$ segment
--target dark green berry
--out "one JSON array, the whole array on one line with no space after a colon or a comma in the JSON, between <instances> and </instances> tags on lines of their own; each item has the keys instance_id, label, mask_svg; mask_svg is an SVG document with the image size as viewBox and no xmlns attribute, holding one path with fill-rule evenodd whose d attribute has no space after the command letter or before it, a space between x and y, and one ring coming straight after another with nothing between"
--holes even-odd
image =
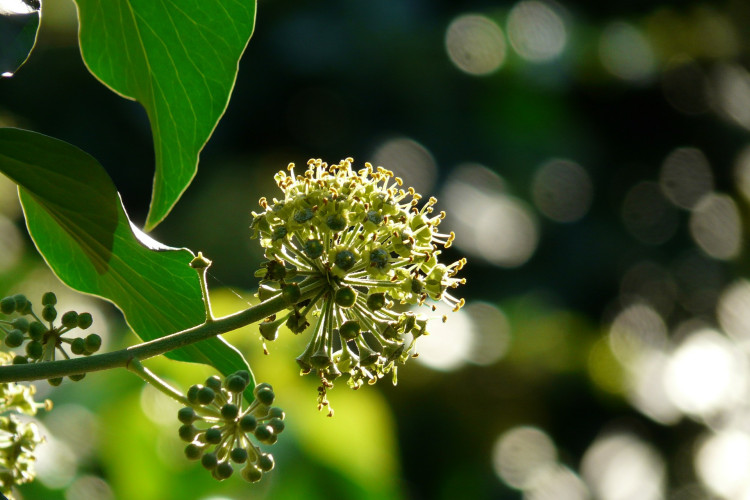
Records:
<instances>
[{"instance_id":1,"label":"dark green berry","mask_svg":"<svg viewBox=\"0 0 750 500\"><path fill-rule=\"evenodd\" d=\"M283 421L281 419L277 418L272 418L268 423L273 429L276 434L283 432L285 425Z\"/></svg>"},{"instance_id":2,"label":"dark green berry","mask_svg":"<svg viewBox=\"0 0 750 500\"><path fill-rule=\"evenodd\" d=\"M23 364L27 364L29 359L25 356L21 355L15 355L12 361L12 364L17 365Z\"/></svg>"},{"instance_id":3,"label":"dark green berry","mask_svg":"<svg viewBox=\"0 0 750 500\"><path fill-rule=\"evenodd\" d=\"M26 352L29 358L34 359L39 359L43 356L44 348L41 342L35 340L27 343L26 346Z\"/></svg>"},{"instance_id":4,"label":"dark green berry","mask_svg":"<svg viewBox=\"0 0 750 500\"><path fill-rule=\"evenodd\" d=\"M379 310L385 306L385 293L374 293L367 296L367 305L370 310L375 311Z\"/></svg>"},{"instance_id":5,"label":"dark green berry","mask_svg":"<svg viewBox=\"0 0 750 500\"><path fill-rule=\"evenodd\" d=\"M295 212L293 216L294 220L299 223L303 223L313 218L315 213L309 208L305 208Z\"/></svg>"},{"instance_id":6,"label":"dark green berry","mask_svg":"<svg viewBox=\"0 0 750 500\"><path fill-rule=\"evenodd\" d=\"M77 322L77 327L83 330L87 329L92 325L93 321L92 314L85 312L78 315Z\"/></svg>"},{"instance_id":7,"label":"dark green berry","mask_svg":"<svg viewBox=\"0 0 750 500\"><path fill-rule=\"evenodd\" d=\"M52 305L45 305L42 311L42 317L45 321L49 322L53 322L56 318L57 316L57 312L54 306Z\"/></svg>"},{"instance_id":8,"label":"dark green berry","mask_svg":"<svg viewBox=\"0 0 750 500\"><path fill-rule=\"evenodd\" d=\"M324 251L324 246L320 240L310 240L305 243L304 248L305 253L308 257L312 259L316 259L322 255Z\"/></svg>"},{"instance_id":9,"label":"dark green berry","mask_svg":"<svg viewBox=\"0 0 750 500\"><path fill-rule=\"evenodd\" d=\"M247 481L253 483L260 481L262 477L262 471L254 465L249 464L244 468L242 469L241 474L242 478Z\"/></svg>"},{"instance_id":10,"label":"dark green berry","mask_svg":"<svg viewBox=\"0 0 750 500\"><path fill-rule=\"evenodd\" d=\"M222 434L221 430L217 427L213 427L206 430L204 438L207 443L212 444L219 444L222 438Z\"/></svg>"},{"instance_id":11,"label":"dark green berry","mask_svg":"<svg viewBox=\"0 0 750 500\"><path fill-rule=\"evenodd\" d=\"M23 343L24 339L24 333L17 329L12 329L5 338L5 343L8 347L12 348L19 347Z\"/></svg>"},{"instance_id":12,"label":"dark green berry","mask_svg":"<svg viewBox=\"0 0 750 500\"><path fill-rule=\"evenodd\" d=\"M189 442L193 440L198 433L198 429L193 426L194 425L188 424L184 424L178 429L178 433L180 437L183 441Z\"/></svg>"},{"instance_id":13,"label":"dark green berry","mask_svg":"<svg viewBox=\"0 0 750 500\"><path fill-rule=\"evenodd\" d=\"M237 463L244 463L248 457L248 453L246 449L237 447L231 450L230 455L231 460Z\"/></svg>"},{"instance_id":14,"label":"dark green berry","mask_svg":"<svg viewBox=\"0 0 750 500\"><path fill-rule=\"evenodd\" d=\"M43 306L49 305L53 305L53 306L57 304L57 299L56 295L52 292L46 292L42 297L42 301L41 301Z\"/></svg>"},{"instance_id":15,"label":"dark green berry","mask_svg":"<svg viewBox=\"0 0 750 500\"><path fill-rule=\"evenodd\" d=\"M276 241L284 238L287 234L287 228L284 226L279 226L275 228L274 229L272 235L272 241Z\"/></svg>"},{"instance_id":16,"label":"dark green berry","mask_svg":"<svg viewBox=\"0 0 750 500\"><path fill-rule=\"evenodd\" d=\"M209 404L215 400L215 394L214 390L206 386L200 388L197 394L197 400L201 405L205 405Z\"/></svg>"},{"instance_id":17,"label":"dark green berry","mask_svg":"<svg viewBox=\"0 0 750 500\"><path fill-rule=\"evenodd\" d=\"M267 425L261 425L256 428L254 432L255 437L262 442L266 442L273 434L273 428Z\"/></svg>"},{"instance_id":18,"label":"dark green berry","mask_svg":"<svg viewBox=\"0 0 750 500\"><path fill-rule=\"evenodd\" d=\"M98 351L101 346L102 340L100 336L96 334L89 334L85 339L85 347L86 351L90 353L94 353Z\"/></svg>"},{"instance_id":19,"label":"dark green berry","mask_svg":"<svg viewBox=\"0 0 750 500\"><path fill-rule=\"evenodd\" d=\"M344 286L338 289L335 294L335 303L341 307L348 308L352 307L356 300L357 296L357 292L353 288Z\"/></svg>"},{"instance_id":20,"label":"dark green berry","mask_svg":"<svg viewBox=\"0 0 750 500\"><path fill-rule=\"evenodd\" d=\"M277 407L271 407L268 412L268 416L273 418L277 418L283 421L285 417L285 413L281 408Z\"/></svg>"},{"instance_id":21,"label":"dark green berry","mask_svg":"<svg viewBox=\"0 0 750 500\"><path fill-rule=\"evenodd\" d=\"M75 382L82 380L84 378L86 374L84 373L80 373L80 374L69 375L69 379Z\"/></svg>"},{"instance_id":22,"label":"dark green berry","mask_svg":"<svg viewBox=\"0 0 750 500\"><path fill-rule=\"evenodd\" d=\"M206 386L211 388L212 389L216 392L220 392L222 384L221 378L217 375L213 375L206 379L205 384Z\"/></svg>"},{"instance_id":23,"label":"dark green berry","mask_svg":"<svg viewBox=\"0 0 750 500\"><path fill-rule=\"evenodd\" d=\"M226 403L221 409L222 417L228 420L232 420L236 418L239 413L239 408L235 405L230 403Z\"/></svg>"},{"instance_id":24,"label":"dark green berry","mask_svg":"<svg viewBox=\"0 0 750 500\"><path fill-rule=\"evenodd\" d=\"M258 462L258 467L263 471L267 472L271 471L274 467L275 463L272 455L265 453L260 455Z\"/></svg>"},{"instance_id":25,"label":"dark green berry","mask_svg":"<svg viewBox=\"0 0 750 500\"><path fill-rule=\"evenodd\" d=\"M30 324L27 318L23 317L19 317L14 319L11 323L13 327L20 330L24 333L28 332Z\"/></svg>"},{"instance_id":26,"label":"dark green berry","mask_svg":"<svg viewBox=\"0 0 750 500\"><path fill-rule=\"evenodd\" d=\"M42 323L37 321L33 321L29 326L29 337L33 340L41 340L43 335L48 331L47 327Z\"/></svg>"},{"instance_id":27,"label":"dark green berry","mask_svg":"<svg viewBox=\"0 0 750 500\"><path fill-rule=\"evenodd\" d=\"M194 404L198 402L198 393L199 391L202 387L202 385L192 385L188 390L186 394L186 396L189 402Z\"/></svg>"},{"instance_id":28,"label":"dark green berry","mask_svg":"<svg viewBox=\"0 0 750 500\"><path fill-rule=\"evenodd\" d=\"M264 441L263 442L264 444L271 445L275 444L278 440L278 435L276 434L272 434L271 436Z\"/></svg>"},{"instance_id":29,"label":"dark green berry","mask_svg":"<svg viewBox=\"0 0 750 500\"><path fill-rule=\"evenodd\" d=\"M241 429L245 432L252 432L256 429L257 425L257 420L254 416L250 414L246 414L240 419L239 424Z\"/></svg>"},{"instance_id":30,"label":"dark green berry","mask_svg":"<svg viewBox=\"0 0 750 500\"><path fill-rule=\"evenodd\" d=\"M196 420L197 416L193 408L191 407L182 407L178 412L177 416L179 421L185 424L192 424Z\"/></svg>"},{"instance_id":31,"label":"dark green berry","mask_svg":"<svg viewBox=\"0 0 750 500\"><path fill-rule=\"evenodd\" d=\"M247 386L247 381L242 376L237 374L233 374L225 380L225 384L228 391L234 393L240 393L244 391Z\"/></svg>"},{"instance_id":32,"label":"dark green berry","mask_svg":"<svg viewBox=\"0 0 750 500\"><path fill-rule=\"evenodd\" d=\"M62 383L63 379L62 377L58 377L54 378L48 379L48 383L53 386L58 386Z\"/></svg>"},{"instance_id":33,"label":"dark green berry","mask_svg":"<svg viewBox=\"0 0 750 500\"><path fill-rule=\"evenodd\" d=\"M219 480L223 480L229 478L233 474L234 470L232 466L229 462L223 462L218 464L215 470L215 473Z\"/></svg>"},{"instance_id":34,"label":"dark green berry","mask_svg":"<svg viewBox=\"0 0 750 500\"><path fill-rule=\"evenodd\" d=\"M266 387L262 387L258 386L261 388L256 387L254 394L258 401L265 405L269 406L273 403L275 396L274 392L270 386Z\"/></svg>"},{"instance_id":35,"label":"dark green berry","mask_svg":"<svg viewBox=\"0 0 750 500\"><path fill-rule=\"evenodd\" d=\"M84 338L78 337L72 340L71 346L71 350L73 354L80 355L84 354L86 352L86 348Z\"/></svg>"},{"instance_id":36,"label":"dark green berry","mask_svg":"<svg viewBox=\"0 0 750 500\"><path fill-rule=\"evenodd\" d=\"M201 463L203 467L209 470L213 469L217 466L218 462L217 458L215 453L211 452L212 453L205 453L201 458Z\"/></svg>"},{"instance_id":37,"label":"dark green berry","mask_svg":"<svg viewBox=\"0 0 750 500\"><path fill-rule=\"evenodd\" d=\"M250 372L247 370L239 370L233 374L242 377L245 381L248 385L251 379Z\"/></svg>"},{"instance_id":38,"label":"dark green berry","mask_svg":"<svg viewBox=\"0 0 750 500\"><path fill-rule=\"evenodd\" d=\"M356 262L356 258L354 254L350 251L346 250L341 250L336 254L335 259L335 264L343 270L347 271L353 267Z\"/></svg>"},{"instance_id":39,"label":"dark green berry","mask_svg":"<svg viewBox=\"0 0 750 500\"><path fill-rule=\"evenodd\" d=\"M341 336L344 340L353 340L359 335L361 328L359 321L350 320L343 323L340 328L339 332Z\"/></svg>"},{"instance_id":40,"label":"dark green berry","mask_svg":"<svg viewBox=\"0 0 750 500\"><path fill-rule=\"evenodd\" d=\"M7 314L12 314L16 309L16 303L14 297L11 296L3 298L0 302L0 312Z\"/></svg>"},{"instance_id":41,"label":"dark green berry","mask_svg":"<svg viewBox=\"0 0 750 500\"><path fill-rule=\"evenodd\" d=\"M189 443L185 448L184 452L186 457L190 460L196 460L201 457L202 453L202 448L194 443Z\"/></svg>"},{"instance_id":42,"label":"dark green berry","mask_svg":"<svg viewBox=\"0 0 750 500\"><path fill-rule=\"evenodd\" d=\"M334 214L327 217L326 222L327 225L332 231L337 232L343 230L347 225L347 221L342 215L338 214Z\"/></svg>"},{"instance_id":43,"label":"dark green berry","mask_svg":"<svg viewBox=\"0 0 750 500\"><path fill-rule=\"evenodd\" d=\"M21 294L17 294L13 296L15 303L15 309L17 313L23 314L27 314L31 312L31 302L27 299L25 295Z\"/></svg>"},{"instance_id":44,"label":"dark green berry","mask_svg":"<svg viewBox=\"0 0 750 500\"><path fill-rule=\"evenodd\" d=\"M78 321L78 313L75 311L68 311L62 315L61 320L62 325L67 328L73 328L77 327Z\"/></svg>"}]
</instances>

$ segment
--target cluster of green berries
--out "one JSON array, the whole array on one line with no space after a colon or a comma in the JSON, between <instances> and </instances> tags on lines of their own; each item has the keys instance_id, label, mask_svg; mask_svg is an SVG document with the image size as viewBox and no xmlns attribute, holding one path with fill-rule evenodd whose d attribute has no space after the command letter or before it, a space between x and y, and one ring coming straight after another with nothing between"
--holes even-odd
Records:
<instances>
[{"instance_id":1,"label":"cluster of green berries","mask_svg":"<svg viewBox=\"0 0 750 500\"><path fill-rule=\"evenodd\" d=\"M102 338L96 333L72 338L62 336L74 329L87 330L92 324L93 320L90 313L69 311L59 316L59 324L55 325L58 315L56 307L57 299L54 293L46 292L41 299L42 310L39 316L35 313L29 300L22 293L0 299L0 312L6 315L17 313L17 317L5 320L0 319L0 333L6 346L13 349L23 347L23 354L16 354L12 364L19 364L50 361L54 360L59 352L66 360L70 358L66 348L74 355L90 355L100 350ZM53 385L59 385L63 378L54 378L47 381ZM70 380L81 380L85 374L70 375Z\"/></svg>"},{"instance_id":2,"label":"cluster of green berries","mask_svg":"<svg viewBox=\"0 0 750 500\"><path fill-rule=\"evenodd\" d=\"M243 409L243 392L250 382L250 374L246 371L239 371L222 380L217 376L208 377L204 385L192 385L187 392L186 398L189 405L178 410L178 418L183 425L179 429L180 438L189 443L185 449L185 455L192 460L200 460L203 467L210 471L215 480L228 479L234 471L233 463L242 467L240 474L247 482L258 482L264 473L274 469L274 460L272 455L261 451L254 441L268 445L274 444L283 430L285 414L281 408L271 406L276 397L270 384L262 383L254 387L255 400Z\"/></svg>"},{"instance_id":3,"label":"cluster of green berries","mask_svg":"<svg viewBox=\"0 0 750 500\"><path fill-rule=\"evenodd\" d=\"M12 487L18 485L32 481L35 476L34 464L36 447L43 442L37 426L34 422L22 421L14 414L19 413L34 416L39 408L51 409L51 404L49 400L39 403L34 400L35 386L10 382L0 384L0 492L12 499ZM12 356L5 352L0 352L0 364L5 365L12 363Z\"/></svg>"},{"instance_id":4,"label":"cluster of green berries","mask_svg":"<svg viewBox=\"0 0 750 500\"><path fill-rule=\"evenodd\" d=\"M267 261L257 275L262 278L259 293L261 300L281 294L290 304L290 312L280 317L272 317L260 326L264 339L274 340L282 323L298 334L309 325L308 318L315 318L314 333L306 349L297 359L303 373L318 372L323 382L320 401L325 406L325 386L342 374L348 375L350 387L359 388L364 382L373 383L388 373L393 373L395 383L396 367L413 354L415 339L426 332L427 317L394 309L394 305L423 305L427 299L445 302L457 311L465 301L454 297L448 292L466 281L455 276L465 263L464 258L447 265L439 262L441 247L448 248L456 235L439 233L438 228L446 213L433 214L435 199L431 198L418 209L420 197L412 188L401 189L402 181L390 171L366 163L364 170L354 171L351 158L338 164L329 166L320 160L310 160L304 175L295 176L293 163L289 167L290 174L279 172L275 179L284 196L271 202L263 198L259 201L264 212L253 213L252 236L260 239ZM314 296L310 301L296 304L301 290Z\"/></svg>"}]
</instances>

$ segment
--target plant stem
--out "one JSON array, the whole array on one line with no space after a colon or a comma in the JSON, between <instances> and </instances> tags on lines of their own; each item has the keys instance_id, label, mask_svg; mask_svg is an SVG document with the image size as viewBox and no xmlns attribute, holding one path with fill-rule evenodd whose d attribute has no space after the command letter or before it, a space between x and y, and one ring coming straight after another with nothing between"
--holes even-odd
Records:
<instances>
[{"instance_id":1,"label":"plant stem","mask_svg":"<svg viewBox=\"0 0 750 500\"><path fill-rule=\"evenodd\" d=\"M126 366L133 360L142 360L162 354L260 321L287 308L289 304L279 295L242 311L166 336L116 351L66 360L60 360L38 363L0 366L0 382L28 381L53 378ZM302 288L301 301L306 300L317 294L322 284L314 283Z\"/></svg>"},{"instance_id":2,"label":"plant stem","mask_svg":"<svg viewBox=\"0 0 750 500\"><path fill-rule=\"evenodd\" d=\"M186 406L190 406L190 404L186 397L180 392L171 386L148 369L137 359L132 359L126 366L127 369L140 377L150 385L169 397Z\"/></svg>"}]
</instances>

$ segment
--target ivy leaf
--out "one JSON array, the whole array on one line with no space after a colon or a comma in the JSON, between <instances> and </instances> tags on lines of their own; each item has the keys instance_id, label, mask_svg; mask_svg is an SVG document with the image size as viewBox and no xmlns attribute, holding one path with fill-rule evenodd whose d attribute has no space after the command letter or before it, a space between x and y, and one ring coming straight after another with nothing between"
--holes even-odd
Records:
<instances>
[{"instance_id":1,"label":"ivy leaf","mask_svg":"<svg viewBox=\"0 0 750 500\"><path fill-rule=\"evenodd\" d=\"M256 2L252 0L182 0L178 2L165 0L76 0L80 23L79 39L84 62L92 73L103 83L122 96L139 101L147 111L153 132L156 161L156 170L151 204L145 227L150 230L166 217L196 174L199 154L225 110L236 78L239 60L254 29Z\"/></svg>"},{"instance_id":2,"label":"ivy leaf","mask_svg":"<svg viewBox=\"0 0 750 500\"><path fill-rule=\"evenodd\" d=\"M17 0L13 2L0 2L0 77L12 77L28 58L36 42L40 21L41 5L39 0Z\"/></svg>"},{"instance_id":3,"label":"ivy leaf","mask_svg":"<svg viewBox=\"0 0 750 500\"><path fill-rule=\"evenodd\" d=\"M94 158L70 144L38 133L12 128L0 128L0 171L18 184L20 197L30 235L49 266L62 281L74 289L107 299L120 308L133 331L144 340L151 340L204 323L205 313L198 273L188 265L194 256L190 250L166 247L139 231L129 220L114 185L106 172ZM216 337L166 353L171 359L212 365L225 375L250 368L241 353L221 338Z\"/></svg>"}]
</instances>

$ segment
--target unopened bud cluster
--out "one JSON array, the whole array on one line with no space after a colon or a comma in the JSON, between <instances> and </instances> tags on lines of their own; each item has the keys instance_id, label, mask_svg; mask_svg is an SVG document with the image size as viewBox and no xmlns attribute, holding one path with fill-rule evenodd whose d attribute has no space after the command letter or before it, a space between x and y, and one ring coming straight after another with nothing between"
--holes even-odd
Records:
<instances>
[{"instance_id":1,"label":"unopened bud cluster","mask_svg":"<svg viewBox=\"0 0 750 500\"><path fill-rule=\"evenodd\" d=\"M33 422L22 422L14 413L21 413L34 416L39 408L51 409L51 403L47 401L40 403L35 402L33 397L36 391L34 386L10 382L0 384L0 491L9 498L13 498L12 493L13 486L29 482L35 478L35 448L44 441L39 433L37 425ZM0 352L0 364L6 365L11 363L12 356L5 352Z\"/></svg>"},{"instance_id":2,"label":"unopened bud cluster","mask_svg":"<svg viewBox=\"0 0 750 500\"><path fill-rule=\"evenodd\" d=\"M320 401L325 406L325 390L332 380L343 374L349 375L349 385L356 389L366 382L373 383L391 371L395 375L397 364L403 363L413 352L415 339L426 332L426 318L395 305L421 305L428 299L446 302L456 311L465 303L448 292L466 281L455 276L465 263L464 259L446 265L440 262L441 247L450 247L455 235L439 233L438 228L446 213L433 214L434 197L419 206L421 197L412 188L401 189L402 181L390 171L366 163L364 169L354 170L349 158L330 166L319 160L310 160L304 175L295 175L293 163L288 172L280 172L274 177L283 194L281 199L259 200L264 212L254 214L253 237L258 237L268 260L258 275L262 278L259 293L261 299L281 295L290 303L290 312L279 317L272 317L260 325L261 333L266 340L274 340L282 323L297 334L314 322L314 333L307 347L297 360L304 374L315 370L323 380ZM312 300L298 303L301 289L313 294Z\"/></svg>"},{"instance_id":3,"label":"unopened bud cluster","mask_svg":"<svg viewBox=\"0 0 750 500\"><path fill-rule=\"evenodd\" d=\"M203 467L210 471L215 480L228 479L234 472L233 463L242 467L240 474L248 482L258 482L264 473L274 469L274 460L272 455L261 451L255 442L270 445L274 444L283 430L285 414L280 408L271 406L276 397L270 384L261 383L254 388L255 400L243 409L243 393L250 381L250 374L246 371L239 371L223 380L217 376L208 377L204 385L192 385L185 396L191 405L178 410L178 418L183 425L179 429L180 438L189 443L185 449L185 455L192 460L200 460Z\"/></svg>"},{"instance_id":4,"label":"unopened bud cluster","mask_svg":"<svg viewBox=\"0 0 750 500\"><path fill-rule=\"evenodd\" d=\"M56 307L57 299L54 293L48 292L42 296L42 310L39 316L34 312L31 302L22 294L5 297L0 302L0 312L6 315L19 314L13 319L0 319L0 330L5 346L12 348L23 348L23 354L16 354L12 362L18 364L51 361L60 353L66 360L70 357L66 350L67 347L73 355L90 355L100 350L102 338L97 334L71 338L62 336L75 329L86 330L92 325L93 320L90 313L84 312L69 311L59 316ZM47 381L53 385L59 385L63 378L52 378ZM81 380L85 374L70 375L70 380ZM60 322L55 325L57 318Z\"/></svg>"}]
</instances>

